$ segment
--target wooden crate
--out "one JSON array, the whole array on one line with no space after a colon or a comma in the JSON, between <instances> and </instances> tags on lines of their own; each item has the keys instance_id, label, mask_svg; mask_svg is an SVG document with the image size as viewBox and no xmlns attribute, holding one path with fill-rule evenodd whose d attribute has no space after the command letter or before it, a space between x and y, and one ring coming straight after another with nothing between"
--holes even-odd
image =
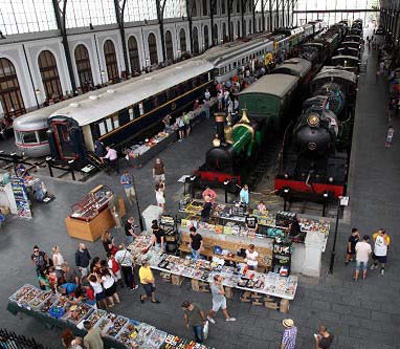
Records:
<instances>
[{"instance_id":1,"label":"wooden crate","mask_svg":"<svg viewBox=\"0 0 400 349\"><path fill-rule=\"evenodd\" d=\"M175 275L171 275L171 281L173 285L180 286L182 283L184 278L181 276Z\"/></svg>"}]
</instances>

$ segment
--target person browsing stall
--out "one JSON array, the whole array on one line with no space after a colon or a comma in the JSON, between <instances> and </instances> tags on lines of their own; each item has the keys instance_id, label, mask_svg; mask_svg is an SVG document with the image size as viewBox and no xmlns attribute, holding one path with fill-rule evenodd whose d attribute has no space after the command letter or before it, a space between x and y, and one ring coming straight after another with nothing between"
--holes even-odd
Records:
<instances>
[{"instance_id":1,"label":"person browsing stall","mask_svg":"<svg viewBox=\"0 0 400 349\"><path fill-rule=\"evenodd\" d=\"M206 197L209 196L210 198L211 203L214 204L216 200L217 196L216 192L209 187L207 186L205 190L203 191L202 196L203 200L206 200Z\"/></svg>"},{"instance_id":2,"label":"person browsing stall","mask_svg":"<svg viewBox=\"0 0 400 349\"><path fill-rule=\"evenodd\" d=\"M249 269L253 270L257 269L258 265L258 261L257 259L259 255L255 248L254 244L250 244L248 248L245 252L246 252L246 262Z\"/></svg>"},{"instance_id":3,"label":"person browsing stall","mask_svg":"<svg viewBox=\"0 0 400 349\"><path fill-rule=\"evenodd\" d=\"M248 207L250 201L249 200L249 189L247 184L245 184L241 190L239 195L240 201L241 202L245 203Z\"/></svg>"},{"instance_id":4,"label":"person browsing stall","mask_svg":"<svg viewBox=\"0 0 400 349\"><path fill-rule=\"evenodd\" d=\"M201 235L197 233L197 229L193 226L192 226L189 231L190 231L191 247L191 254L193 259L195 260L199 259L200 255L201 250L202 252L203 246L203 240Z\"/></svg>"},{"instance_id":5,"label":"person browsing stall","mask_svg":"<svg viewBox=\"0 0 400 349\"><path fill-rule=\"evenodd\" d=\"M204 222L208 222L212 209L212 200L210 196L206 196L205 198L205 202L204 202L202 211L201 212L201 221Z\"/></svg>"},{"instance_id":6,"label":"person browsing stall","mask_svg":"<svg viewBox=\"0 0 400 349\"><path fill-rule=\"evenodd\" d=\"M130 217L129 217L125 224L124 228L127 241L128 246L131 243L140 235L136 233L136 230L138 227L135 223L134 217L132 216Z\"/></svg>"},{"instance_id":7,"label":"person browsing stall","mask_svg":"<svg viewBox=\"0 0 400 349\"><path fill-rule=\"evenodd\" d=\"M152 271L150 267L149 259L145 259L142 266L140 267L139 272L140 283L145 291L145 295L140 295L140 302L143 304L147 298L151 298L151 302L157 304L161 303L155 298L155 280Z\"/></svg>"},{"instance_id":8,"label":"person browsing stall","mask_svg":"<svg viewBox=\"0 0 400 349\"><path fill-rule=\"evenodd\" d=\"M254 236L258 229L258 223L257 216L256 218L253 214L253 210L251 209L249 209L249 214L246 216L245 221L246 226L248 233L248 235L252 235Z\"/></svg>"},{"instance_id":9,"label":"person browsing stall","mask_svg":"<svg viewBox=\"0 0 400 349\"><path fill-rule=\"evenodd\" d=\"M155 246L156 250L160 250L164 253L166 249L165 238L165 234L164 230L159 227L157 220L153 220L152 223L152 227L153 233L149 247L154 246Z\"/></svg>"},{"instance_id":10,"label":"person browsing stall","mask_svg":"<svg viewBox=\"0 0 400 349\"><path fill-rule=\"evenodd\" d=\"M184 301L181 306L183 310L185 323L187 328L191 328L194 334L196 342L202 344L204 341L204 325L206 322L206 316L204 312L197 304L188 302L189 301Z\"/></svg>"}]
</instances>

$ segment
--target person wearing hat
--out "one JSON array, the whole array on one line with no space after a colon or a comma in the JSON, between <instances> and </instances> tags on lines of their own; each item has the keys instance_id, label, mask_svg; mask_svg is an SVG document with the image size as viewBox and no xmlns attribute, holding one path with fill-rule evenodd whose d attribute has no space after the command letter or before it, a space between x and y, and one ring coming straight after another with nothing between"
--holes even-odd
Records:
<instances>
[{"instance_id":1,"label":"person wearing hat","mask_svg":"<svg viewBox=\"0 0 400 349\"><path fill-rule=\"evenodd\" d=\"M149 260L145 258L142 265L139 270L139 274L140 282L143 287L145 291L145 295L140 295L140 301L143 305L144 301L148 298L151 298L151 302L157 304L161 303L155 298L155 280L152 272L150 266Z\"/></svg>"},{"instance_id":2,"label":"person wearing hat","mask_svg":"<svg viewBox=\"0 0 400 349\"><path fill-rule=\"evenodd\" d=\"M282 323L285 329L284 331L282 340L281 345L281 349L295 349L296 345L297 328L294 324L294 321L291 319L283 319Z\"/></svg>"}]
</instances>

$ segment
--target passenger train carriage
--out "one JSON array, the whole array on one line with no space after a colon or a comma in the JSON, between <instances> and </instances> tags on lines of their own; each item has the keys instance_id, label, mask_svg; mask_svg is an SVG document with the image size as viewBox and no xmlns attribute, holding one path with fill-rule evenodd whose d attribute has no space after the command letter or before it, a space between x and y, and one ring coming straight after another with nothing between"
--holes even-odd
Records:
<instances>
[{"instance_id":1,"label":"passenger train carriage","mask_svg":"<svg viewBox=\"0 0 400 349\"><path fill-rule=\"evenodd\" d=\"M212 77L213 65L209 62L201 59L185 61L152 73L141 76L122 86L114 85L104 93L88 98L80 102L71 104L67 107L59 110L51 115L48 120L54 143L53 151L56 156L64 160L71 159L85 159L85 149L94 151L94 142L97 138L107 145L124 143L154 127L160 127L160 122L165 115L169 114L173 117L181 115L183 111L193 104L195 100L204 94L205 89L211 87L213 83Z\"/></svg>"}]
</instances>

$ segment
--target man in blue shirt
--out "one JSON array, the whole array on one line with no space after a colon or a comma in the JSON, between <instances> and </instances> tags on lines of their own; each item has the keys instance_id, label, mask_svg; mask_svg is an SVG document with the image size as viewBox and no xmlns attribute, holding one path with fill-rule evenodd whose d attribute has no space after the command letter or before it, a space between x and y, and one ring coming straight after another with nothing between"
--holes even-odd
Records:
<instances>
[{"instance_id":1,"label":"man in blue shirt","mask_svg":"<svg viewBox=\"0 0 400 349\"><path fill-rule=\"evenodd\" d=\"M135 191L133 185L133 179L131 174L126 170L125 170L120 178L120 184L123 185L123 186L129 202L131 206L132 205L133 205L135 201Z\"/></svg>"},{"instance_id":2,"label":"man in blue shirt","mask_svg":"<svg viewBox=\"0 0 400 349\"><path fill-rule=\"evenodd\" d=\"M248 207L249 203L249 189L247 184L245 184L241 190L239 196L240 194L240 202L242 202L246 204Z\"/></svg>"}]
</instances>

